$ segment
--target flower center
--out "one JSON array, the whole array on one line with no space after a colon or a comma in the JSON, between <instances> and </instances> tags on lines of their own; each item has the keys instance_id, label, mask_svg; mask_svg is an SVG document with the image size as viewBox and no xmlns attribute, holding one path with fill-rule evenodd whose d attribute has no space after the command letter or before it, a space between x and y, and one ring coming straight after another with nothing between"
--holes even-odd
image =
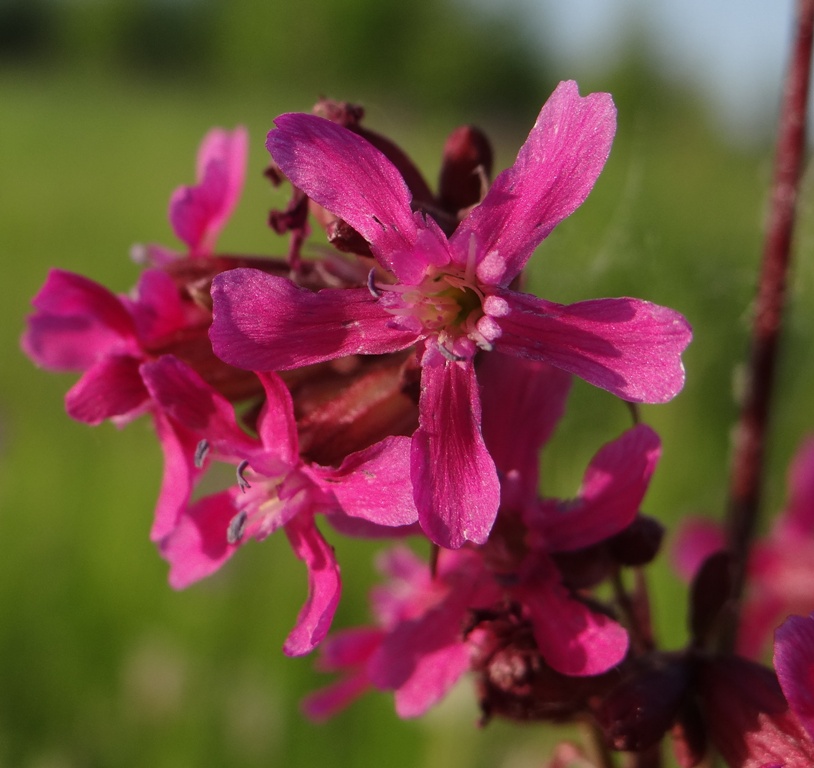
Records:
<instances>
[{"instance_id":1,"label":"flower center","mask_svg":"<svg viewBox=\"0 0 814 768\"><path fill-rule=\"evenodd\" d=\"M428 331L435 332L445 331L448 333L460 329L465 332L465 326L471 321L475 321L483 314L481 304L482 296L478 290L461 276L445 272L430 272L414 290L404 295L405 303L412 304L413 315L417 317ZM477 317L472 318L473 312Z\"/></svg>"},{"instance_id":2,"label":"flower center","mask_svg":"<svg viewBox=\"0 0 814 768\"><path fill-rule=\"evenodd\" d=\"M477 322L484 314L483 305L484 295L477 285L462 274L439 270L431 267L420 283L413 285L383 285L376 288L399 297L396 301L386 301L390 313L397 316L415 318L428 334L437 334L441 343L474 333Z\"/></svg>"}]
</instances>

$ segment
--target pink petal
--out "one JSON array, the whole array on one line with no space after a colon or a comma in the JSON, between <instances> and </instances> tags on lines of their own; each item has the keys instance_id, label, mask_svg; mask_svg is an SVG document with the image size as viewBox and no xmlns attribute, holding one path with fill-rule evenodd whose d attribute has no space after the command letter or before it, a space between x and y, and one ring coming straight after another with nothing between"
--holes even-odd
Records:
<instances>
[{"instance_id":1,"label":"pink petal","mask_svg":"<svg viewBox=\"0 0 814 768\"><path fill-rule=\"evenodd\" d=\"M496 319L503 333L496 342L497 351L546 362L568 371L628 401L656 403L668 401L680 391L684 382L684 370L680 355L691 339L691 329L683 316L673 310L643 301L628 298L592 300L569 305L560 305L528 295L505 290L497 293L509 303L510 313Z\"/></svg>"},{"instance_id":2,"label":"pink petal","mask_svg":"<svg viewBox=\"0 0 814 768\"><path fill-rule=\"evenodd\" d=\"M790 468L788 481L790 497L785 511L779 522L781 535L786 536L793 540L799 537L812 538L814 534L814 438L808 438L801 447L795 456Z\"/></svg>"},{"instance_id":3,"label":"pink petal","mask_svg":"<svg viewBox=\"0 0 814 768\"><path fill-rule=\"evenodd\" d=\"M533 552L530 556L521 585L512 589L512 593L521 603L532 624L535 640L544 659L553 669L565 675L586 676L601 674L621 662L627 653L628 637L624 628L603 614L593 612L583 603L571 598L559 582L559 577L554 567L542 553Z\"/></svg>"},{"instance_id":4,"label":"pink petal","mask_svg":"<svg viewBox=\"0 0 814 768\"><path fill-rule=\"evenodd\" d=\"M659 436L647 425L641 424L624 433L621 437L607 444L596 454L587 468L577 500L560 506L557 511L540 521L548 552L570 551L591 546L620 532L630 525L636 517L661 453Z\"/></svg>"},{"instance_id":5,"label":"pink petal","mask_svg":"<svg viewBox=\"0 0 814 768\"><path fill-rule=\"evenodd\" d=\"M383 638L380 648L373 654L368 669L371 681L381 690L396 690L396 710L400 717L417 717L438 702L469 667L469 650L461 635L472 585L463 585L462 589L451 592L441 603L417 617L400 623Z\"/></svg>"},{"instance_id":6,"label":"pink petal","mask_svg":"<svg viewBox=\"0 0 814 768\"><path fill-rule=\"evenodd\" d=\"M381 354L401 350L415 343L418 334L388 327L392 316L383 309L367 289L326 289L316 293L296 286L291 281L256 270L243 268L230 270L217 276L213 282L214 315L210 335L215 353L226 362L241 368L257 371L286 370L351 354Z\"/></svg>"},{"instance_id":7,"label":"pink petal","mask_svg":"<svg viewBox=\"0 0 814 768\"><path fill-rule=\"evenodd\" d=\"M417 283L426 267L420 253L412 248L416 238L416 228L410 207L411 195L400 173L385 156L362 137L335 123L312 115L300 114L285 114L275 120L276 128L269 133L266 146L275 161L292 183L320 205L346 222L370 243L372 252L383 265L405 282ZM392 258L395 253L399 254L399 260Z\"/></svg>"},{"instance_id":8,"label":"pink petal","mask_svg":"<svg viewBox=\"0 0 814 768\"><path fill-rule=\"evenodd\" d=\"M149 401L149 395L142 381L139 371L140 360L128 356L111 355L101 359L89 368L76 384L67 393L65 399L67 413L73 418L88 424L97 425L108 418L117 418L127 420L139 415L146 409Z\"/></svg>"},{"instance_id":9,"label":"pink petal","mask_svg":"<svg viewBox=\"0 0 814 768\"><path fill-rule=\"evenodd\" d=\"M429 362L433 352L427 351L422 369L419 409L419 428L413 436L411 459L411 474L416 504L422 528L431 540L442 547L456 549L468 541L480 544L486 541L495 519L500 500L500 487L494 463L484 444L480 429L481 409L473 362L451 362L437 355Z\"/></svg>"},{"instance_id":10,"label":"pink petal","mask_svg":"<svg viewBox=\"0 0 814 768\"><path fill-rule=\"evenodd\" d=\"M135 339L135 330L132 319L118 298L104 287L82 276L59 270L51 270L44 285L32 302L37 311L28 318L28 328L21 341L23 350L37 364L53 370L84 370L91 366L103 355L113 353L136 353L138 349Z\"/></svg>"},{"instance_id":11,"label":"pink petal","mask_svg":"<svg viewBox=\"0 0 814 768\"><path fill-rule=\"evenodd\" d=\"M227 528L237 512L234 502L235 490L228 490L202 499L188 509L171 532L160 541L160 552L170 565L169 583L175 589L183 589L217 571L234 553L239 545L230 545L227 540Z\"/></svg>"},{"instance_id":12,"label":"pink petal","mask_svg":"<svg viewBox=\"0 0 814 768\"><path fill-rule=\"evenodd\" d=\"M355 666L364 665L380 645L382 634L381 629L370 627L356 627L358 628L345 629L331 634L320 646L318 659L316 665L321 672L335 672Z\"/></svg>"},{"instance_id":13,"label":"pink petal","mask_svg":"<svg viewBox=\"0 0 814 768\"><path fill-rule=\"evenodd\" d=\"M726 542L724 533L720 524L712 521L698 518L692 518L683 520L673 540L672 553L673 566L682 578L689 582L693 579L709 556L726 548Z\"/></svg>"},{"instance_id":14,"label":"pink petal","mask_svg":"<svg viewBox=\"0 0 814 768\"><path fill-rule=\"evenodd\" d=\"M430 708L440 701L470 667L470 653L467 645L460 641L424 654L417 661L412 675L395 692L395 707L397 715L402 718L412 718L421 716Z\"/></svg>"},{"instance_id":15,"label":"pink petal","mask_svg":"<svg viewBox=\"0 0 814 768\"><path fill-rule=\"evenodd\" d=\"M290 392L280 377L273 373L264 373L259 375L264 388L266 399L258 419L258 433L262 443L269 450L274 452L286 464L292 468L299 462L299 446L296 422L294 416L294 407Z\"/></svg>"},{"instance_id":16,"label":"pink petal","mask_svg":"<svg viewBox=\"0 0 814 768\"><path fill-rule=\"evenodd\" d=\"M417 522L410 525L395 527L375 524L359 517L352 517L339 508L337 509L325 512L325 518L334 530L346 537L369 539L389 539L423 535L420 527Z\"/></svg>"},{"instance_id":17,"label":"pink petal","mask_svg":"<svg viewBox=\"0 0 814 768\"><path fill-rule=\"evenodd\" d=\"M187 509L194 484L202 471L194 466L194 454L199 438L171 421L161 409L154 409L154 426L164 455L163 477L155 512L154 522L150 534L150 539L155 542L161 540L173 530L181 516Z\"/></svg>"},{"instance_id":18,"label":"pink petal","mask_svg":"<svg viewBox=\"0 0 814 768\"><path fill-rule=\"evenodd\" d=\"M191 323L201 324L208 321L202 310L198 310L200 316L190 319L190 302L183 303L178 288L170 275L162 269L147 269L142 274L137 285L137 299L133 301L125 299L128 305L138 331L138 336L144 346L165 344L167 339L174 336L178 331L187 330Z\"/></svg>"},{"instance_id":19,"label":"pink petal","mask_svg":"<svg viewBox=\"0 0 814 768\"><path fill-rule=\"evenodd\" d=\"M191 253L195 255L208 255L213 247L216 238L237 203L243 184L247 157L248 139L245 129L239 128L231 133L216 128L205 137L198 154L198 184L194 186L183 186L176 189L171 198L169 216L176 235L189 246Z\"/></svg>"},{"instance_id":20,"label":"pink petal","mask_svg":"<svg viewBox=\"0 0 814 768\"><path fill-rule=\"evenodd\" d=\"M363 450L349 455L338 469L328 468L315 468L315 472L326 482L347 515L360 518L378 525L395 527L409 525L417 521L418 515L413 498L412 484L410 480L410 439L406 437L392 436Z\"/></svg>"},{"instance_id":21,"label":"pink petal","mask_svg":"<svg viewBox=\"0 0 814 768\"><path fill-rule=\"evenodd\" d=\"M737 653L744 658L758 660L764 658L767 642L772 636L777 626L789 613L791 607L783 597L772 592L766 593L761 589L762 583L757 589L752 591L758 594L749 594L743 606L737 639ZM753 575L750 571L750 587L757 586ZM814 602L809 600L809 606Z\"/></svg>"},{"instance_id":22,"label":"pink petal","mask_svg":"<svg viewBox=\"0 0 814 768\"><path fill-rule=\"evenodd\" d=\"M283 649L286 655L297 656L309 653L323 640L329 629L339 602L341 589L340 572L333 549L323 538L311 517L303 514L296 516L284 526L295 555L306 564L308 571L308 597L298 616L296 624L286 640Z\"/></svg>"},{"instance_id":23,"label":"pink petal","mask_svg":"<svg viewBox=\"0 0 814 768\"><path fill-rule=\"evenodd\" d=\"M302 703L302 708L305 715L316 722L320 722L328 719L346 708L372 687L363 669L356 672L332 684L312 693L305 697Z\"/></svg>"},{"instance_id":24,"label":"pink petal","mask_svg":"<svg viewBox=\"0 0 814 768\"><path fill-rule=\"evenodd\" d=\"M616 110L609 94L597 93L580 98L576 82L561 82L543 107L527 140L521 149L513 166L498 176L484 199L459 226L451 241L459 261L463 259L473 238L482 259L477 275L486 284L506 286L519 273L534 250L559 222L571 214L587 197L606 162L616 128ZM500 258L488 258L494 253Z\"/></svg>"},{"instance_id":25,"label":"pink petal","mask_svg":"<svg viewBox=\"0 0 814 768\"><path fill-rule=\"evenodd\" d=\"M303 700L303 710L309 718L319 721L325 720L345 708L364 693L370 690L371 686L366 670L366 663L379 646L382 636L382 631L376 628L362 627L342 631L330 635L319 648L319 657L315 666L322 672L344 672L345 676L336 682L309 695Z\"/></svg>"},{"instance_id":26,"label":"pink petal","mask_svg":"<svg viewBox=\"0 0 814 768\"><path fill-rule=\"evenodd\" d=\"M485 354L479 361L478 376L483 414L482 431L485 443L498 468L504 475L516 469L526 491L525 498L537 497L539 452L548 440L563 414L572 379L565 371L540 362L499 354Z\"/></svg>"},{"instance_id":27,"label":"pink petal","mask_svg":"<svg viewBox=\"0 0 814 768\"><path fill-rule=\"evenodd\" d=\"M255 447L254 441L238 426L232 405L221 395L204 381L195 371L173 356L166 355L153 362L144 364L141 369L145 383L152 396L171 418L199 436L208 440L222 452L229 455L251 452Z\"/></svg>"},{"instance_id":28,"label":"pink petal","mask_svg":"<svg viewBox=\"0 0 814 768\"><path fill-rule=\"evenodd\" d=\"M814 739L814 614L808 617L790 616L775 632L774 666L781 686L791 709L797 716L812 739Z\"/></svg>"}]
</instances>

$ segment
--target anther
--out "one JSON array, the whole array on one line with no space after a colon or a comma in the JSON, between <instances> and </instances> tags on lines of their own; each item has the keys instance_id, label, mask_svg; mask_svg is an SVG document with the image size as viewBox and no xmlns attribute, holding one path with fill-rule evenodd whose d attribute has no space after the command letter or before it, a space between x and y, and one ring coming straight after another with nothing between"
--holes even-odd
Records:
<instances>
[{"instance_id":1,"label":"anther","mask_svg":"<svg viewBox=\"0 0 814 768\"><path fill-rule=\"evenodd\" d=\"M206 439L201 439L197 445L194 454L194 466L199 469L202 468L204 461L210 450L210 445Z\"/></svg>"},{"instance_id":2,"label":"anther","mask_svg":"<svg viewBox=\"0 0 814 768\"><path fill-rule=\"evenodd\" d=\"M439 343L437 346L438 351L448 360L451 362L464 362L467 358L456 354L447 348L442 344Z\"/></svg>"},{"instance_id":3,"label":"anther","mask_svg":"<svg viewBox=\"0 0 814 768\"><path fill-rule=\"evenodd\" d=\"M246 479L244 475L245 470L249 467L249 460L242 460L236 469L237 483L241 490L244 492L251 487L250 483Z\"/></svg>"},{"instance_id":4,"label":"anther","mask_svg":"<svg viewBox=\"0 0 814 768\"><path fill-rule=\"evenodd\" d=\"M381 295L381 293L376 286L374 280L375 274L375 270L371 269L368 275L367 280L367 286L369 291L374 298L379 298Z\"/></svg>"},{"instance_id":5,"label":"anther","mask_svg":"<svg viewBox=\"0 0 814 768\"><path fill-rule=\"evenodd\" d=\"M233 517L228 526L226 536L228 544L233 545L239 542L243 537L247 523L248 515L245 510L241 510L238 514Z\"/></svg>"}]
</instances>

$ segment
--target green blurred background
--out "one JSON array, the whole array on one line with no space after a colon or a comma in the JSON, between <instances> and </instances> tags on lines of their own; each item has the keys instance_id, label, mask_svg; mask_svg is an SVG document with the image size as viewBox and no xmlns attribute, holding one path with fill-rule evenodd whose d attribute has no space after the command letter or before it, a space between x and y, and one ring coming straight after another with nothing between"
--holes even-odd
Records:
<instances>
[{"instance_id":1,"label":"green blurred background","mask_svg":"<svg viewBox=\"0 0 814 768\"><path fill-rule=\"evenodd\" d=\"M308 109L320 95L363 103L369 126L394 137L434 180L445 134L461 122L478 122L495 139L499 168L510 164L544 100L559 80L578 76L582 92L610 90L620 108L619 131L609 164L587 203L546 241L532 263L532 289L549 299L563 301L628 294L676 307L694 323L695 341L686 356L688 386L672 404L644 407L644 417L662 433L665 452L645 508L672 526L687 513L719 516L724 504L728 448L771 167L769 133L735 141L720 132L698 92L654 63L653 45L641 28L631 24L624 52L605 67L582 68L542 53L519 10L485 14L459 3L304 0L294 3L134 0L3 0L0 9L0 240L3 257L0 398L0 768L255 766L540 766L557 734L552 728L495 723L480 731L468 683L418 723L397 720L389 696L374 693L328 724L312 725L298 713L299 698L326 681L312 669L313 659L286 659L279 650L304 597L305 577L282 536L246 547L221 574L180 594L167 587L165 566L147 539L162 461L148 422L89 429L66 418L61 398L74 379L38 371L23 357L17 344L31 300L51 266L81 272L119 292L129 290L139 273L127 256L133 242L173 243L165 208L171 190L193 180L195 148L209 126L245 124L251 136L251 168L242 204L219 242L228 252L283 253L284 247L264 224L268 209L285 201L263 179L265 135L278 112ZM814 318L810 185L807 181L769 466L767 509L778 510L784 501L784 468L802 436L813 427L809 338ZM545 492L572 495L591 454L628 424L626 410L607 394L577 382L568 416L544 458ZM345 593L335 626L364 622L375 546L333 537L343 569ZM664 557L653 574L656 625L665 648L684 642L685 598Z\"/></svg>"}]
</instances>

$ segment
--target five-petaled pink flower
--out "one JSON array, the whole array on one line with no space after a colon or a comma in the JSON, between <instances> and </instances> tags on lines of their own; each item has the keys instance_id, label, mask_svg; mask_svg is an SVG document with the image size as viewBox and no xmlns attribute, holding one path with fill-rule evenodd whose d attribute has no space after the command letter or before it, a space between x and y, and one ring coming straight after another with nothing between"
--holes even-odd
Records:
<instances>
[{"instance_id":1,"label":"five-petaled pink flower","mask_svg":"<svg viewBox=\"0 0 814 768\"><path fill-rule=\"evenodd\" d=\"M417 517L406 478L408 461L408 438L392 436L350 456L337 468L314 465L301 459L290 393L277 375L272 373L261 376L266 398L257 422L258 437L251 437L239 426L231 404L178 359L168 355L141 365L142 377L160 412L161 436L168 468L172 469L176 487L174 493L161 493L153 531L163 555L170 563L170 584L181 589L217 571L244 542L252 538L260 540L283 528L297 557L308 566L309 597L284 648L288 655L307 654L322 640L330 625L339 600L339 568L332 548L325 540L316 525L315 515L341 511L375 526L410 526ZM193 487L201 478L201 466L213 459L238 465L236 484L225 490L191 501ZM199 451L190 450L190 444L203 439Z\"/></svg>"},{"instance_id":2,"label":"five-petaled pink flower","mask_svg":"<svg viewBox=\"0 0 814 768\"><path fill-rule=\"evenodd\" d=\"M214 318L211 337L216 354L233 365L255 371L290 369L351 354L383 354L416 345L421 359L420 423L412 441L411 477L422 528L435 543L455 549L467 541L483 543L491 530L501 497L496 468L480 434L481 410L473 360L480 349L550 362L629 401L660 402L671 399L682 387L684 378L680 355L692 336L686 320L675 311L633 298L603 299L562 306L509 288L541 241L586 199L608 156L615 129L615 107L607 93L580 97L575 82L561 83L543 108L513 166L500 174L482 202L471 211L448 240L430 217L411 211L411 196L399 172L386 157L357 135L327 120L301 113L280 116L266 143L275 161L295 186L357 230L369 243L381 269L372 273L368 287L307 291L288 280L241 268L219 276L213 282Z\"/></svg>"}]
</instances>

